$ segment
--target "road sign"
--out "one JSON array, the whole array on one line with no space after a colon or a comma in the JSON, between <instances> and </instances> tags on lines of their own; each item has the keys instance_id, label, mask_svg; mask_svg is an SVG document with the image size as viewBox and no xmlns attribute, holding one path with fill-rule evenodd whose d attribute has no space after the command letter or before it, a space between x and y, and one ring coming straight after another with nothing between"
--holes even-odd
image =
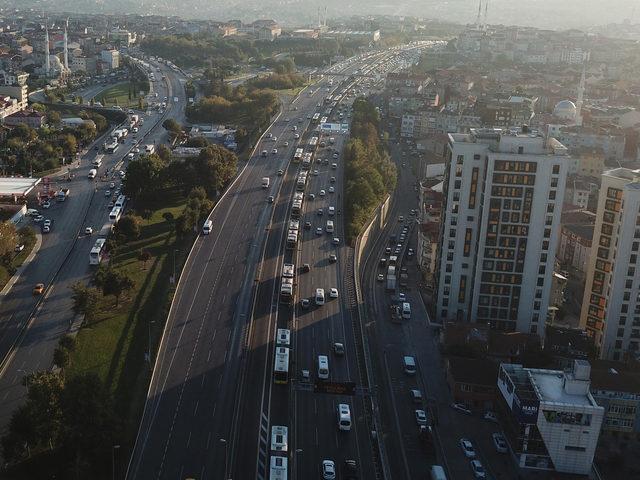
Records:
<instances>
[{"instance_id":1,"label":"road sign","mask_svg":"<svg viewBox=\"0 0 640 480\"><path fill-rule=\"evenodd\" d=\"M341 395L355 395L355 389L356 385L355 382L338 382L322 381L318 380L314 385L314 393L323 393Z\"/></svg>"}]
</instances>

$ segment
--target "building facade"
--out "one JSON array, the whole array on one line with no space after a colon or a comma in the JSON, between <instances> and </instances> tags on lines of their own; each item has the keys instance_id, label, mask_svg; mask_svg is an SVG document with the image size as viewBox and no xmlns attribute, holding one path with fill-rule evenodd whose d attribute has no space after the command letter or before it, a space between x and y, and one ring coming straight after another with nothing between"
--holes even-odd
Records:
<instances>
[{"instance_id":1,"label":"building facade","mask_svg":"<svg viewBox=\"0 0 640 480\"><path fill-rule=\"evenodd\" d=\"M444 199L438 264L436 313L438 323L449 321L489 323L494 329L543 335L549 299L567 170L566 148L555 139L529 134L527 130L518 134L507 134L497 129L480 129L467 134L450 134L443 194Z\"/></svg>"},{"instance_id":2,"label":"building facade","mask_svg":"<svg viewBox=\"0 0 640 480\"><path fill-rule=\"evenodd\" d=\"M640 253L640 170L618 168L605 172L602 176L602 181L598 203L592 249L585 286L586 290L581 313L580 324L594 340L599 350L602 359L622 360L626 354L638 355L640 345L640 264L638 260Z\"/></svg>"},{"instance_id":3,"label":"building facade","mask_svg":"<svg viewBox=\"0 0 640 480\"><path fill-rule=\"evenodd\" d=\"M519 467L523 469L554 471L569 474L585 475L590 473L604 414L604 408L598 405L590 392L590 363L584 360L574 360L572 369L568 371L554 370L528 369L516 364L501 364L498 378L499 415L506 439Z\"/></svg>"}]
</instances>

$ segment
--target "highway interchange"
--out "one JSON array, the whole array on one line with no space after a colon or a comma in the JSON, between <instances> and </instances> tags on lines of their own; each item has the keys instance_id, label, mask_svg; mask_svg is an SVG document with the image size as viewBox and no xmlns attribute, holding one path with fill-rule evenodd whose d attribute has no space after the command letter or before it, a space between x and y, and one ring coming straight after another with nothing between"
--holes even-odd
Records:
<instances>
[{"instance_id":1,"label":"highway interchange","mask_svg":"<svg viewBox=\"0 0 640 480\"><path fill-rule=\"evenodd\" d=\"M52 178L52 188L70 188L70 197L63 203L52 202L50 210L41 210L45 217L53 220L51 233L42 235L42 245L34 261L29 264L19 279L0 304L0 356L3 360L0 381L0 425L7 426L13 410L24 401L26 390L22 384L23 377L34 371L50 369L54 350L60 337L67 332L73 319L70 286L79 281L87 284L92 272L88 259L96 237L84 235L85 226L91 226L97 232L107 220L109 211L106 207L110 200L105 194L111 182L118 182L117 178L109 177L94 183L86 178L97 152L92 145L81 157L79 167L75 161L69 167L73 178L67 181L68 173ZM166 80L155 82L155 89L160 97L179 97L178 105L170 101L165 112L140 113L145 120L136 139L131 137L113 154L104 156L104 162L98 173L103 175L108 167L111 171L116 164L121 164L135 141L158 144L165 140L166 133L160 124L165 118L174 118L180 122L184 122L184 89L180 87L182 77L164 66L158 65L166 76ZM43 297L33 297L32 292L33 286L41 281L48 287ZM105 139L99 137L93 144L100 146Z\"/></svg>"}]
</instances>

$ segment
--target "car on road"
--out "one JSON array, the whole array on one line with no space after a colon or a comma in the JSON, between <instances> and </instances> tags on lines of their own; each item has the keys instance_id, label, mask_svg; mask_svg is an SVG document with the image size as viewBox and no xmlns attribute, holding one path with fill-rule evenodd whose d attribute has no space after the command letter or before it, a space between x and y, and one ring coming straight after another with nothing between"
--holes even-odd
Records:
<instances>
[{"instance_id":1,"label":"car on road","mask_svg":"<svg viewBox=\"0 0 640 480\"><path fill-rule=\"evenodd\" d=\"M45 286L43 283L37 283L34 287L32 293L35 295L40 295L44 292Z\"/></svg>"},{"instance_id":2,"label":"car on road","mask_svg":"<svg viewBox=\"0 0 640 480\"><path fill-rule=\"evenodd\" d=\"M329 163L329 159L327 158L325 158L323 162L324 165L328 165Z\"/></svg>"},{"instance_id":3,"label":"car on road","mask_svg":"<svg viewBox=\"0 0 640 480\"><path fill-rule=\"evenodd\" d=\"M314 176L318 176L319 174L319 172L316 168L314 171L313 169L313 174Z\"/></svg>"},{"instance_id":4,"label":"car on road","mask_svg":"<svg viewBox=\"0 0 640 480\"><path fill-rule=\"evenodd\" d=\"M427 424L427 418L426 413L424 410L418 409L416 410L415 411L415 416L418 426L426 426Z\"/></svg>"},{"instance_id":5,"label":"car on road","mask_svg":"<svg viewBox=\"0 0 640 480\"><path fill-rule=\"evenodd\" d=\"M324 213L322 208L318 208L320 209L317 209L317 214L318 216L322 216L323 214Z\"/></svg>"},{"instance_id":6,"label":"car on road","mask_svg":"<svg viewBox=\"0 0 640 480\"><path fill-rule=\"evenodd\" d=\"M465 414L470 415L472 414L471 410L467 408L464 404L457 403L453 403L450 405L453 409Z\"/></svg>"},{"instance_id":7,"label":"car on road","mask_svg":"<svg viewBox=\"0 0 640 480\"><path fill-rule=\"evenodd\" d=\"M408 248L407 255L408 257L412 257L414 254L414 252L413 248Z\"/></svg>"},{"instance_id":8,"label":"car on road","mask_svg":"<svg viewBox=\"0 0 640 480\"><path fill-rule=\"evenodd\" d=\"M290 146L289 145L289 142L287 141L286 141L282 144L286 147Z\"/></svg>"},{"instance_id":9,"label":"car on road","mask_svg":"<svg viewBox=\"0 0 640 480\"><path fill-rule=\"evenodd\" d=\"M384 274L381 273L377 275L377 281L379 282L383 282L385 277L384 278Z\"/></svg>"},{"instance_id":10,"label":"car on road","mask_svg":"<svg viewBox=\"0 0 640 480\"><path fill-rule=\"evenodd\" d=\"M115 189L115 182L110 182L109 187L109 188L114 189Z\"/></svg>"},{"instance_id":11,"label":"car on road","mask_svg":"<svg viewBox=\"0 0 640 480\"><path fill-rule=\"evenodd\" d=\"M114 207L115 203L113 200L112 201L111 200L107 206L108 209L112 209Z\"/></svg>"},{"instance_id":12,"label":"car on road","mask_svg":"<svg viewBox=\"0 0 640 480\"><path fill-rule=\"evenodd\" d=\"M322 235L323 233L323 229L321 227L317 227L315 232L316 232L317 235Z\"/></svg>"},{"instance_id":13,"label":"car on road","mask_svg":"<svg viewBox=\"0 0 640 480\"><path fill-rule=\"evenodd\" d=\"M320 190L319 194L320 196L324 196L326 195L326 191L323 189L321 190Z\"/></svg>"},{"instance_id":14,"label":"car on road","mask_svg":"<svg viewBox=\"0 0 640 480\"><path fill-rule=\"evenodd\" d=\"M490 411L486 411L483 417L483 418L488 421L490 421L494 423L498 423L498 421L497 417L495 413Z\"/></svg>"},{"instance_id":15,"label":"car on road","mask_svg":"<svg viewBox=\"0 0 640 480\"><path fill-rule=\"evenodd\" d=\"M297 133L294 134L294 139L299 139L300 137L301 136Z\"/></svg>"},{"instance_id":16,"label":"car on road","mask_svg":"<svg viewBox=\"0 0 640 480\"><path fill-rule=\"evenodd\" d=\"M404 220L404 216L402 215L401 214L398 218L398 222L403 222Z\"/></svg>"},{"instance_id":17,"label":"car on road","mask_svg":"<svg viewBox=\"0 0 640 480\"><path fill-rule=\"evenodd\" d=\"M284 172L282 171L284 170L280 169L277 171L277 175L280 176L282 176Z\"/></svg>"},{"instance_id":18,"label":"car on road","mask_svg":"<svg viewBox=\"0 0 640 480\"><path fill-rule=\"evenodd\" d=\"M44 220L44 216L40 215L35 215L37 216L33 217L33 222L38 223L42 222Z\"/></svg>"},{"instance_id":19,"label":"car on road","mask_svg":"<svg viewBox=\"0 0 640 480\"><path fill-rule=\"evenodd\" d=\"M464 454L467 458L475 458L476 454L473 445L470 440L463 438L459 440L459 443L461 448Z\"/></svg>"},{"instance_id":20,"label":"car on road","mask_svg":"<svg viewBox=\"0 0 640 480\"><path fill-rule=\"evenodd\" d=\"M343 356L345 353L345 349L344 344L337 342L333 344L334 354L337 356Z\"/></svg>"},{"instance_id":21,"label":"car on road","mask_svg":"<svg viewBox=\"0 0 640 480\"><path fill-rule=\"evenodd\" d=\"M336 159L340 156L339 155L336 151L334 154L333 152L333 158Z\"/></svg>"},{"instance_id":22,"label":"car on road","mask_svg":"<svg viewBox=\"0 0 640 480\"><path fill-rule=\"evenodd\" d=\"M336 246L340 244L340 239L338 237L334 237L332 240L332 244Z\"/></svg>"},{"instance_id":23,"label":"car on road","mask_svg":"<svg viewBox=\"0 0 640 480\"><path fill-rule=\"evenodd\" d=\"M268 203L273 203L274 201L274 197L273 195L269 195L267 198Z\"/></svg>"},{"instance_id":24,"label":"car on road","mask_svg":"<svg viewBox=\"0 0 640 480\"><path fill-rule=\"evenodd\" d=\"M271 153L273 154L277 154L278 152L279 151L275 148L273 149L272 149Z\"/></svg>"},{"instance_id":25,"label":"car on road","mask_svg":"<svg viewBox=\"0 0 640 480\"><path fill-rule=\"evenodd\" d=\"M497 452L502 453L507 453L508 451L508 447L505 438L501 433L497 432L492 434L492 439Z\"/></svg>"},{"instance_id":26,"label":"car on road","mask_svg":"<svg viewBox=\"0 0 640 480\"><path fill-rule=\"evenodd\" d=\"M399 293L398 294L397 299L398 303L402 303L406 302L406 294L405 294L401 292Z\"/></svg>"},{"instance_id":27,"label":"car on road","mask_svg":"<svg viewBox=\"0 0 640 480\"><path fill-rule=\"evenodd\" d=\"M265 157L268 155L268 151L266 150L262 150L261 154L264 158Z\"/></svg>"},{"instance_id":28,"label":"car on road","mask_svg":"<svg viewBox=\"0 0 640 480\"><path fill-rule=\"evenodd\" d=\"M302 267L302 271L303 273L307 273L310 272L311 268L309 263L304 263Z\"/></svg>"},{"instance_id":29,"label":"car on road","mask_svg":"<svg viewBox=\"0 0 640 480\"><path fill-rule=\"evenodd\" d=\"M329 262L332 263L336 263L337 261L337 256L334 254L330 254L329 257Z\"/></svg>"},{"instance_id":30,"label":"car on road","mask_svg":"<svg viewBox=\"0 0 640 480\"><path fill-rule=\"evenodd\" d=\"M410 392L410 397L413 403L418 403L418 404L422 403L423 399L423 396L421 390L417 389L411 389Z\"/></svg>"},{"instance_id":31,"label":"car on road","mask_svg":"<svg viewBox=\"0 0 640 480\"><path fill-rule=\"evenodd\" d=\"M304 309L308 309L310 305L310 300L307 298L302 298L301 301L301 308Z\"/></svg>"},{"instance_id":32,"label":"car on road","mask_svg":"<svg viewBox=\"0 0 640 480\"><path fill-rule=\"evenodd\" d=\"M338 298L338 289L336 288L331 288L330 291L330 298Z\"/></svg>"},{"instance_id":33,"label":"car on road","mask_svg":"<svg viewBox=\"0 0 640 480\"><path fill-rule=\"evenodd\" d=\"M332 163L331 166L331 168L335 170L337 169L337 165L336 163Z\"/></svg>"},{"instance_id":34,"label":"car on road","mask_svg":"<svg viewBox=\"0 0 640 480\"><path fill-rule=\"evenodd\" d=\"M335 193L335 188L333 186L329 186L328 189L329 193Z\"/></svg>"},{"instance_id":35,"label":"car on road","mask_svg":"<svg viewBox=\"0 0 640 480\"><path fill-rule=\"evenodd\" d=\"M43 234L44 233L50 233L51 229L50 223L49 225L43 225L41 230Z\"/></svg>"},{"instance_id":36,"label":"car on road","mask_svg":"<svg viewBox=\"0 0 640 480\"><path fill-rule=\"evenodd\" d=\"M17 244L14 250L15 253L19 253L23 251L25 247L24 244Z\"/></svg>"},{"instance_id":37,"label":"car on road","mask_svg":"<svg viewBox=\"0 0 640 480\"><path fill-rule=\"evenodd\" d=\"M111 195L111 191L110 190L106 190L104 194L105 197L109 197Z\"/></svg>"},{"instance_id":38,"label":"car on road","mask_svg":"<svg viewBox=\"0 0 640 480\"><path fill-rule=\"evenodd\" d=\"M323 480L335 480L336 476L335 463L331 460L322 460L322 476Z\"/></svg>"},{"instance_id":39,"label":"car on road","mask_svg":"<svg viewBox=\"0 0 640 480\"><path fill-rule=\"evenodd\" d=\"M310 230L312 226L312 223L308 221L306 223L305 221L304 228L306 230Z\"/></svg>"},{"instance_id":40,"label":"car on road","mask_svg":"<svg viewBox=\"0 0 640 480\"><path fill-rule=\"evenodd\" d=\"M45 221L44 219L43 226L46 227L50 227L52 223L51 219L46 219Z\"/></svg>"},{"instance_id":41,"label":"car on road","mask_svg":"<svg viewBox=\"0 0 640 480\"><path fill-rule=\"evenodd\" d=\"M356 461L352 459L347 459L344 461L344 465L343 472L344 470L343 480L357 480L358 476L357 475L358 470Z\"/></svg>"},{"instance_id":42,"label":"car on road","mask_svg":"<svg viewBox=\"0 0 640 480\"><path fill-rule=\"evenodd\" d=\"M386 247L385 249L385 253L387 254L391 254L392 251L391 247Z\"/></svg>"},{"instance_id":43,"label":"car on road","mask_svg":"<svg viewBox=\"0 0 640 480\"><path fill-rule=\"evenodd\" d=\"M474 475L474 478L479 479L485 479L486 477L486 472L480 461L476 459L475 459L470 462L470 465Z\"/></svg>"},{"instance_id":44,"label":"car on road","mask_svg":"<svg viewBox=\"0 0 640 480\"><path fill-rule=\"evenodd\" d=\"M47 200L41 204L41 207L44 209L49 209L51 205L50 201Z\"/></svg>"},{"instance_id":45,"label":"car on road","mask_svg":"<svg viewBox=\"0 0 640 480\"><path fill-rule=\"evenodd\" d=\"M334 183L336 182L336 178L337 177L333 176L331 177L330 178L330 183Z\"/></svg>"}]
</instances>

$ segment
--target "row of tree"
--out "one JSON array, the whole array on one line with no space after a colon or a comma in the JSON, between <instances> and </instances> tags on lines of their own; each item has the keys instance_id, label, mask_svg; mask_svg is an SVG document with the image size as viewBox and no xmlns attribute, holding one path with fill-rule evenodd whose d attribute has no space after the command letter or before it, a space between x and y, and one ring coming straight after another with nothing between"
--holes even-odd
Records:
<instances>
[{"instance_id":1,"label":"row of tree","mask_svg":"<svg viewBox=\"0 0 640 480\"><path fill-rule=\"evenodd\" d=\"M379 116L373 105L364 99L356 99L353 105L353 114L351 126L351 138L344 150L345 172L345 215L347 240L351 242L360 234L366 225L370 221L374 211L384 199L396 186L397 174L395 166L391 161L384 145L380 140L379 131Z\"/></svg>"}]
</instances>

